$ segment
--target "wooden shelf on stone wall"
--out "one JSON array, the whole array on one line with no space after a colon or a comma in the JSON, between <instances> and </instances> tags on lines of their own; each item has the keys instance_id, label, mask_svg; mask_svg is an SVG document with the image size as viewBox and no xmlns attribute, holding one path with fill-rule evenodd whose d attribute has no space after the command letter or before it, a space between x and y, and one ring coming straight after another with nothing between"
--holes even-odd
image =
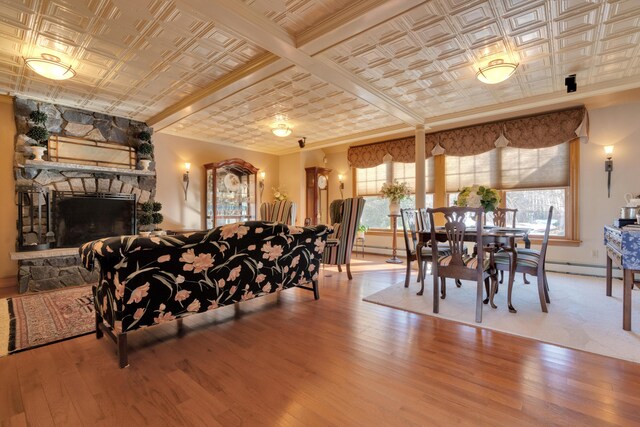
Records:
<instances>
[{"instance_id":1,"label":"wooden shelf on stone wall","mask_svg":"<svg viewBox=\"0 0 640 427\"><path fill-rule=\"evenodd\" d=\"M118 175L150 176L155 176L155 171L131 170L133 169L123 168L109 167L78 164L57 162L43 161L25 160L24 168L47 170L69 171L95 173L110 173Z\"/></svg>"}]
</instances>

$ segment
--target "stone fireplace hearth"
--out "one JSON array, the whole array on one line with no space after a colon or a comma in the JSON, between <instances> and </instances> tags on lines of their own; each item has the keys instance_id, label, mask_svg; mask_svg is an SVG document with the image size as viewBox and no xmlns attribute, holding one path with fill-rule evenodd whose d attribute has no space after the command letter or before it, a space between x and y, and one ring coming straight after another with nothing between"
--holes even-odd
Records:
<instances>
[{"instance_id":1,"label":"stone fireplace hearth","mask_svg":"<svg viewBox=\"0 0 640 427\"><path fill-rule=\"evenodd\" d=\"M29 120L29 114L38 109L49 116L45 126L51 134L63 137L77 137L92 141L113 143L136 149L141 142L137 137L143 131L153 133L151 129L144 123L122 118L20 98L14 98L14 109L17 129L14 164L16 189L35 189L45 194L66 194L72 196L97 195L116 195L135 196L138 205L154 199L156 188L155 164L151 155L150 171L143 171L139 164L137 170L115 167L47 161L41 162L30 161L31 151L24 135L32 124ZM10 256L19 263L18 280L20 292L40 291L97 282L97 274L88 272L81 266L77 248L63 248L40 251L14 252ZM22 234L32 229L31 219L22 215ZM44 226L53 229L56 222L45 218ZM86 241L103 236L92 236L87 234ZM52 206L51 219L56 216Z\"/></svg>"}]
</instances>

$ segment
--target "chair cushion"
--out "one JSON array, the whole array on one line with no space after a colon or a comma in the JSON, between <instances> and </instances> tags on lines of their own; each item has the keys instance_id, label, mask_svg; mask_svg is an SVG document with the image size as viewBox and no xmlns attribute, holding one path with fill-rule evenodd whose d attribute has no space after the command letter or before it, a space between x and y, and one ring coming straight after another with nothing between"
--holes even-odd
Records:
<instances>
[{"instance_id":1,"label":"chair cushion","mask_svg":"<svg viewBox=\"0 0 640 427\"><path fill-rule=\"evenodd\" d=\"M524 253L518 250L517 255L517 265L526 266L530 267L537 268L539 263L540 257L540 253ZM510 261L510 256L508 252L499 252L494 255L495 264L500 265L509 265Z\"/></svg>"},{"instance_id":2,"label":"chair cushion","mask_svg":"<svg viewBox=\"0 0 640 427\"><path fill-rule=\"evenodd\" d=\"M478 260L476 256L463 255L462 259L465 267L472 269L476 269L478 264ZM442 266L447 266L451 263L452 255L447 255L443 256L440 256L438 260L438 264ZM484 270L488 270L490 266L490 259L484 259L484 263L483 268Z\"/></svg>"}]
</instances>

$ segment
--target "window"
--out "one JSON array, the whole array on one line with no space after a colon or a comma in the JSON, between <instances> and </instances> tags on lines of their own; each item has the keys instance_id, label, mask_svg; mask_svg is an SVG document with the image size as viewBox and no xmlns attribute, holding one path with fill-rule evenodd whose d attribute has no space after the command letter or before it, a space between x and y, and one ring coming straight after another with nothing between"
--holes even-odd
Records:
<instances>
[{"instance_id":1,"label":"window","mask_svg":"<svg viewBox=\"0 0 640 427\"><path fill-rule=\"evenodd\" d=\"M563 188L555 189L520 190L514 191L510 190L506 191L506 207L519 209L516 216L516 226L531 228L531 235L543 235L545 231L549 207L553 205L554 209L550 231L551 236L566 236L566 214L565 204L566 190Z\"/></svg>"},{"instance_id":2,"label":"window","mask_svg":"<svg viewBox=\"0 0 640 427\"><path fill-rule=\"evenodd\" d=\"M543 235L545 229L549 206L555 206L550 235L560 237L570 237L567 213L567 203L571 203L570 180L571 169L570 160L571 143L564 143L555 146L536 149L525 149L509 147L499 148L475 156L445 156L445 175L448 205L452 206L457 197L459 188L476 184L489 186L502 191L503 199L501 203L503 207L519 209L516 216L517 226L532 228L532 235Z\"/></svg>"},{"instance_id":3,"label":"window","mask_svg":"<svg viewBox=\"0 0 640 427\"><path fill-rule=\"evenodd\" d=\"M389 201L380 197L380 189L385 182L406 182L413 191L415 191L415 163L392 162L391 164L384 164L369 168L357 168L355 173L356 189L356 194L363 197L366 201L361 219L361 223L373 229L390 229L389 206ZM433 207L434 201L433 193L434 189L434 164L433 157L425 160L425 173L426 177L425 184L426 194L425 199L426 207ZM414 194L400 202L401 208L415 208L415 195ZM401 221L396 222L399 230L402 226Z\"/></svg>"}]
</instances>

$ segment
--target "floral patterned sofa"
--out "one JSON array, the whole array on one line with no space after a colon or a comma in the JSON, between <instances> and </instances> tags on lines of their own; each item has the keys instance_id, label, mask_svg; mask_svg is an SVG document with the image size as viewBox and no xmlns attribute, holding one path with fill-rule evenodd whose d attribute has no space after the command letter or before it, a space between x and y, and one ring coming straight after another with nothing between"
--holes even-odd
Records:
<instances>
[{"instance_id":1,"label":"floral patterned sofa","mask_svg":"<svg viewBox=\"0 0 640 427\"><path fill-rule=\"evenodd\" d=\"M97 261L100 267L100 281L93 289L96 318L96 334L100 339L105 331L117 343L121 367L127 366L127 354L126 333L137 329L174 320L234 303L247 300L295 286L314 291L315 300L319 298L318 287L318 273L327 237L332 230L328 226L296 227L261 221L252 221L227 225L207 231L181 235L151 237L125 236L102 239L84 244L80 249L83 265L91 271Z\"/></svg>"}]
</instances>

